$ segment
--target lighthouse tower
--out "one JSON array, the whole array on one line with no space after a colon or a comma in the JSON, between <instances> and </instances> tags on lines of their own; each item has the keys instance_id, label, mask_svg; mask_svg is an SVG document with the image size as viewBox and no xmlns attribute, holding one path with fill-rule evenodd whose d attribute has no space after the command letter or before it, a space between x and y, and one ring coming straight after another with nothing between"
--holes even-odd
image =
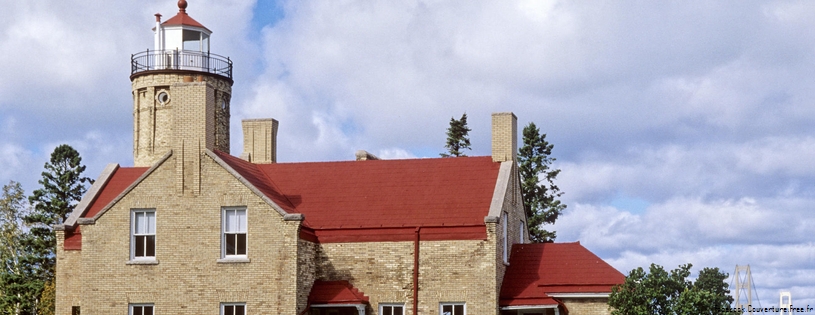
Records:
<instances>
[{"instance_id":1,"label":"lighthouse tower","mask_svg":"<svg viewBox=\"0 0 815 315\"><path fill-rule=\"evenodd\" d=\"M179 0L178 4L179 12L174 16L162 23L160 14L156 14L154 47L131 56L131 75L133 99L134 138L133 143L134 165L138 167L152 166L171 152L181 173L179 184L185 189L195 191L197 172L201 156L205 149L229 152L229 127L232 78L232 64L231 59L210 53L210 40L212 32L187 14L187 1Z\"/></svg>"}]
</instances>

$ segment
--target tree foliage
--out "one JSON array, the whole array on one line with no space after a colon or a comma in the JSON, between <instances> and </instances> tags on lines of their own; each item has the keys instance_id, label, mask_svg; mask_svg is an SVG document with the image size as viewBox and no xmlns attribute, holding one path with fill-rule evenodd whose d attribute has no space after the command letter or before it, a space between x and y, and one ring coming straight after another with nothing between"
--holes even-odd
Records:
<instances>
[{"instance_id":1,"label":"tree foliage","mask_svg":"<svg viewBox=\"0 0 815 315\"><path fill-rule=\"evenodd\" d=\"M691 264L682 265L669 272L665 271L662 266L651 264L648 274L640 267L631 271L623 284L614 287L609 298L609 306L613 308L612 315L669 315L724 314L728 311L733 299L729 294L728 284L724 280L729 276L716 268L704 268L695 282L686 279L690 274Z\"/></svg>"},{"instance_id":2,"label":"tree foliage","mask_svg":"<svg viewBox=\"0 0 815 315\"><path fill-rule=\"evenodd\" d=\"M64 144L57 147L51 154L50 161L45 164L45 170L39 183L43 187L34 191L29 200L34 209L22 219L30 226L29 232L23 243L27 248L29 257L26 263L34 271L27 283L38 286L32 292L39 299L46 283L53 281L55 269L55 254L56 240L52 225L62 224L86 191L86 183L92 183L91 179L81 176L85 169L78 152L69 145Z\"/></svg>"},{"instance_id":3,"label":"tree foliage","mask_svg":"<svg viewBox=\"0 0 815 315\"><path fill-rule=\"evenodd\" d=\"M42 293L40 297L38 308L38 315L55 315L55 301L56 295L55 280L53 279L45 283Z\"/></svg>"},{"instance_id":4,"label":"tree foliage","mask_svg":"<svg viewBox=\"0 0 815 315\"><path fill-rule=\"evenodd\" d=\"M554 241L556 237L556 232L543 229L542 224L554 224L558 217L565 210L566 205L561 203L557 198L563 194L554 182L561 169L552 169L551 165L556 159L551 156L553 145L546 141L546 134L542 134L535 124L531 122L523 129L523 145L519 150L518 155L519 171L521 178L522 197L526 213L531 242L543 242Z\"/></svg>"},{"instance_id":5,"label":"tree foliage","mask_svg":"<svg viewBox=\"0 0 815 315\"><path fill-rule=\"evenodd\" d=\"M468 132L472 130L467 127L467 116L465 112L459 120L457 120L451 117L450 125L446 132L447 138L445 148L447 148L448 152L439 154L443 157L454 157L467 156L462 152L465 149L471 150L470 145L470 141L468 137Z\"/></svg>"},{"instance_id":6,"label":"tree foliage","mask_svg":"<svg viewBox=\"0 0 815 315\"><path fill-rule=\"evenodd\" d=\"M33 276L36 271L30 264L30 249L26 245L27 234L23 218L28 212L24 191L18 182L12 181L3 187L0 197L0 264L1 268L0 275L0 314L32 314L36 308L36 302L41 284Z\"/></svg>"},{"instance_id":7,"label":"tree foliage","mask_svg":"<svg viewBox=\"0 0 815 315\"><path fill-rule=\"evenodd\" d=\"M52 153L49 162L44 165L46 171L42 172L42 179L38 181L42 188L34 191L29 200L34 206L34 212L25 219L29 222L38 223L49 226L63 223L87 189L85 184L93 181L89 178L81 176L86 167L81 164L81 158L78 152L66 143L57 147Z\"/></svg>"}]
</instances>

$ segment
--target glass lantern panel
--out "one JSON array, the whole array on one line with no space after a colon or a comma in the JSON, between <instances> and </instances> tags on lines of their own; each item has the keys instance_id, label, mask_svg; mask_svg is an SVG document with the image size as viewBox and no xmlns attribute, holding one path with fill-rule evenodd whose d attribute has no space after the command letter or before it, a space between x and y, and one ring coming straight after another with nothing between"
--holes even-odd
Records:
<instances>
[{"instance_id":1,"label":"glass lantern panel","mask_svg":"<svg viewBox=\"0 0 815 315\"><path fill-rule=\"evenodd\" d=\"M183 44L182 50L186 50L201 51L201 32L197 31L189 30L183 30L182 38Z\"/></svg>"}]
</instances>

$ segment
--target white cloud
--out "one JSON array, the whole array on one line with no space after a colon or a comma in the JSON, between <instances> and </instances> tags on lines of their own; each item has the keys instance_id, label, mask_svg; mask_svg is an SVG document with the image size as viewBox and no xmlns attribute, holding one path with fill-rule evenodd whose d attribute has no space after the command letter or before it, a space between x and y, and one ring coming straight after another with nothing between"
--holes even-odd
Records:
<instances>
[{"instance_id":1,"label":"white cloud","mask_svg":"<svg viewBox=\"0 0 815 315\"><path fill-rule=\"evenodd\" d=\"M4 165L0 170L0 178L7 179L14 180L19 182L23 179L16 179L20 176L22 176L21 171L26 164L30 162L30 158L32 153L26 150L22 147L13 143L6 143L0 142L0 165ZM7 184L7 180L6 180L1 184L3 185Z\"/></svg>"},{"instance_id":2,"label":"white cloud","mask_svg":"<svg viewBox=\"0 0 815 315\"><path fill-rule=\"evenodd\" d=\"M406 159L417 158L413 154L403 149L397 148L392 148L388 149L383 149L379 151L377 156L382 159Z\"/></svg>"},{"instance_id":3,"label":"white cloud","mask_svg":"<svg viewBox=\"0 0 815 315\"><path fill-rule=\"evenodd\" d=\"M280 121L278 158L282 161L351 160L355 150L364 149L386 159L431 156L442 151L448 118L469 115L474 156L490 154L490 112L515 111L522 125L533 120L555 145L556 166L563 169L558 182L569 208L556 227L561 240L580 240L624 271L655 261L669 268L692 260L698 266L729 266L749 262L765 293L784 287L815 306L811 277L812 247L810 210L815 204L815 140L812 135L815 120L812 43L815 38L812 3L805 1L744 1L737 4L702 1L663 3L540 1L283 1L284 18L265 28L260 39L251 37L254 0L202 1L189 4L188 13L213 31L212 50L235 61L235 82L232 101L232 154L241 149L240 119L272 117ZM67 142L80 150L92 178L108 162L131 163L131 101L127 56L152 46L153 13L161 12L166 20L177 11L175 1L118 2L88 1L7 2L0 11L0 157L0 179L20 179L30 192L46 159L55 145ZM607 205L618 196L644 201L645 209L638 215Z\"/></svg>"},{"instance_id":4,"label":"white cloud","mask_svg":"<svg viewBox=\"0 0 815 315\"><path fill-rule=\"evenodd\" d=\"M663 201L674 196L714 198L739 198L753 196L765 197L772 196L793 196L810 191L815 187L815 166L807 161L815 160L815 138L808 136L772 136L756 138L743 142L722 141L700 142L688 145L668 144L657 146L632 147L625 152L616 155L600 156L591 153L573 161L559 161L556 166L563 170L559 179L560 186L566 193L566 200L579 202L609 200L620 193L653 202Z\"/></svg>"}]
</instances>

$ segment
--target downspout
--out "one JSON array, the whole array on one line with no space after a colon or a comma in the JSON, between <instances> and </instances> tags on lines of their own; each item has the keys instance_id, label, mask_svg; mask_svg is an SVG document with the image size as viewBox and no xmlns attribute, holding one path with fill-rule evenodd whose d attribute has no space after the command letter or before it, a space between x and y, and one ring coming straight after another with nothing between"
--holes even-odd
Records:
<instances>
[{"instance_id":1,"label":"downspout","mask_svg":"<svg viewBox=\"0 0 815 315\"><path fill-rule=\"evenodd\" d=\"M421 227L417 227L415 231L414 252L414 258L413 281L413 315L418 315L418 301L419 279L419 263L420 233Z\"/></svg>"}]
</instances>

